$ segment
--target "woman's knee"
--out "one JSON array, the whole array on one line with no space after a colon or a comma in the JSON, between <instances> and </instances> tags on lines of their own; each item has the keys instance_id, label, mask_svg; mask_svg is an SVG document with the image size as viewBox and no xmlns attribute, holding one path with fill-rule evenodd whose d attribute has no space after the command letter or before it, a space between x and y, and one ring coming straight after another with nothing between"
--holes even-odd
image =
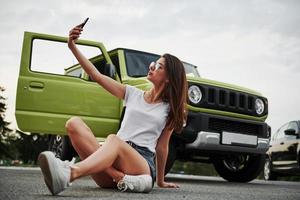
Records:
<instances>
[{"instance_id":1,"label":"woman's knee","mask_svg":"<svg viewBox=\"0 0 300 200\"><path fill-rule=\"evenodd\" d=\"M120 139L116 134L111 134L109 135L108 135L105 141L106 142L113 143L117 143L121 140Z\"/></svg>"},{"instance_id":2,"label":"woman's knee","mask_svg":"<svg viewBox=\"0 0 300 200\"><path fill-rule=\"evenodd\" d=\"M70 134L74 133L77 128L82 122L82 121L79 117L75 116L73 117L72 117L68 120L67 121L65 125L65 127L67 131L68 134Z\"/></svg>"}]
</instances>

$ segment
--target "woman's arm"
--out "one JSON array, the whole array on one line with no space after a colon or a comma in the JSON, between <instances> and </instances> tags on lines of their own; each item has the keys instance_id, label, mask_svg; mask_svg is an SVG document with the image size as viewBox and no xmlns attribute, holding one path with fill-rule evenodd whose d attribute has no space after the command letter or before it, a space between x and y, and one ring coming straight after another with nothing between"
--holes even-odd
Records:
<instances>
[{"instance_id":1,"label":"woman's arm","mask_svg":"<svg viewBox=\"0 0 300 200\"><path fill-rule=\"evenodd\" d=\"M113 95L121 99L124 99L125 91L125 86L116 81L111 78L100 73L95 67L80 51L77 47L75 43L76 41L79 37L83 29L79 26L76 26L69 32L68 45L69 48L72 52L82 67L90 77L105 89Z\"/></svg>"},{"instance_id":2,"label":"woman's arm","mask_svg":"<svg viewBox=\"0 0 300 200\"><path fill-rule=\"evenodd\" d=\"M178 188L179 186L173 183L165 182L164 178L165 168L167 158L168 154L168 147L170 138L173 131L165 128L162 133L158 140L158 142L156 148L156 166L157 170L156 175L156 180L157 184L159 187Z\"/></svg>"}]
</instances>

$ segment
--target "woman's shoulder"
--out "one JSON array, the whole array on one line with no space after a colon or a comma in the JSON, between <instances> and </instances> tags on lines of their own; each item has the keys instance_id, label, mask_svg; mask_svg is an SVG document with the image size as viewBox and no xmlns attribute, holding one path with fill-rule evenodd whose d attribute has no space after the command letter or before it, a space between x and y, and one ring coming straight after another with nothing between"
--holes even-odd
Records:
<instances>
[{"instance_id":1,"label":"woman's shoulder","mask_svg":"<svg viewBox=\"0 0 300 200\"><path fill-rule=\"evenodd\" d=\"M140 89L134 86L129 85L125 85L125 99L124 97L125 102L130 101L137 100L141 98L142 95L143 97L143 91Z\"/></svg>"},{"instance_id":2,"label":"woman's shoulder","mask_svg":"<svg viewBox=\"0 0 300 200\"><path fill-rule=\"evenodd\" d=\"M139 93L143 93L143 90L140 89L134 86L130 85L125 84L127 85L125 85L126 89L126 92L131 93L135 93L135 92Z\"/></svg>"}]
</instances>

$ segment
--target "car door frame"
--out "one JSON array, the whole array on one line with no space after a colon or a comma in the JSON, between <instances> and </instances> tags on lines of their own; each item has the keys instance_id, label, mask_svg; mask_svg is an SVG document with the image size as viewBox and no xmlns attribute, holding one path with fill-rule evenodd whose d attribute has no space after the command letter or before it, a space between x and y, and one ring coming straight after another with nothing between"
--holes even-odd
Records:
<instances>
[{"instance_id":1,"label":"car door frame","mask_svg":"<svg viewBox=\"0 0 300 200\"><path fill-rule=\"evenodd\" d=\"M295 135L295 136L286 135L285 133L285 138L286 138L285 142L285 146L287 149L286 155L284 157L284 161L289 162L288 166L292 168L298 168L299 164L298 161L299 145L300 141L299 136ZM294 124L296 125L296 131L295 129L296 134L299 134L299 126L297 122L298 121L290 121L288 126L287 129L293 129L295 128L291 125Z\"/></svg>"},{"instance_id":2,"label":"car door frame","mask_svg":"<svg viewBox=\"0 0 300 200\"><path fill-rule=\"evenodd\" d=\"M32 112L28 114L30 109L26 110L26 106L25 102L30 90L38 91L46 87L38 81L34 81L33 88L31 84L32 80L39 80L39 78L46 77L47 75L51 76L51 74L35 72L30 70L32 54L33 41L37 39L67 43L68 38L59 36L29 32L25 32L24 35L22 52L17 92L16 105L16 115L17 123L20 129L28 132L32 132L56 134L66 134L65 125L66 120L74 114L66 114L61 120L61 116L56 113L49 117L48 115L46 118L44 113ZM116 132L118 127L121 113L120 109L122 101L118 99L113 99L107 91L101 91L105 98L109 98L110 102L105 105L110 106L106 112L112 114L109 118L89 116L87 111L81 115L82 118L98 136L104 137L110 133ZM92 89L100 86L95 82L76 77L68 77L61 75L55 75L51 77L54 81L63 81L67 79L70 80L70 84L88 84L87 88ZM103 44L99 42L84 40L78 40L76 43L80 45L95 47L100 49L104 58L108 64L113 64ZM27 109L29 106L31 102L27 103Z\"/></svg>"},{"instance_id":3,"label":"car door frame","mask_svg":"<svg viewBox=\"0 0 300 200\"><path fill-rule=\"evenodd\" d=\"M281 157L283 149L284 136L283 129L288 126L288 123L286 123L280 127L276 132L273 138L272 137L271 148L271 160L273 168L274 169L280 168L282 165Z\"/></svg>"}]
</instances>

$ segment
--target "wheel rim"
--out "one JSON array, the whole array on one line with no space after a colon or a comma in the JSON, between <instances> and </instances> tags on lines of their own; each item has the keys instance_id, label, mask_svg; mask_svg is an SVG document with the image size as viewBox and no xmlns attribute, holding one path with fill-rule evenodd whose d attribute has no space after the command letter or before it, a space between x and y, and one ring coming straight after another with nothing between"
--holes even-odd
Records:
<instances>
[{"instance_id":1,"label":"wheel rim","mask_svg":"<svg viewBox=\"0 0 300 200\"><path fill-rule=\"evenodd\" d=\"M61 142L62 138L60 135L58 135L55 137L55 141L59 143Z\"/></svg>"},{"instance_id":2,"label":"wheel rim","mask_svg":"<svg viewBox=\"0 0 300 200\"><path fill-rule=\"evenodd\" d=\"M54 152L55 156L59 158L60 158L63 150L62 147L63 149L62 141L62 137L59 135L55 135L57 136L52 136L54 137L50 148L51 151Z\"/></svg>"},{"instance_id":3,"label":"wheel rim","mask_svg":"<svg viewBox=\"0 0 300 200\"><path fill-rule=\"evenodd\" d=\"M247 163L248 163L249 157L248 155L240 155L236 156L230 156L226 158L223 159L224 166L229 170L233 172L236 172L241 170L246 167Z\"/></svg>"},{"instance_id":4,"label":"wheel rim","mask_svg":"<svg viewBox=\"0 0 300 200\"><path fill-rule=\"evenodd\" d=\"M270 174L270 161L268 159L265 161L264 170L264 176L265 180L269 180Z\"/></svg>"}]
</instances>

